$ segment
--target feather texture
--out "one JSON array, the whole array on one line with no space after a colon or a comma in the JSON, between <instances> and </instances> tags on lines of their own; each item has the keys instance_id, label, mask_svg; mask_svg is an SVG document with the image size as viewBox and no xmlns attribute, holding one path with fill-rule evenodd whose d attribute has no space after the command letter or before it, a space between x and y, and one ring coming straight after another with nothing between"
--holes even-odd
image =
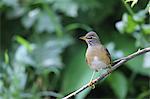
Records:
<instances>
[{"instance_id":1,"label":"feather texture","mask_svg":"<svg viewBox=\"0 0 150 99\"><path fill-rule=\"evenodd\" d=\"M94 46L88 46L88 48L86 52L86 60L89 65L91 69L93 69L97 71L101 69L107 68L111 65L111 61L110 54L108 52L102 45L98 44ZM93 63L94 62L96 63Z\"/></svg>"}]
</instances>

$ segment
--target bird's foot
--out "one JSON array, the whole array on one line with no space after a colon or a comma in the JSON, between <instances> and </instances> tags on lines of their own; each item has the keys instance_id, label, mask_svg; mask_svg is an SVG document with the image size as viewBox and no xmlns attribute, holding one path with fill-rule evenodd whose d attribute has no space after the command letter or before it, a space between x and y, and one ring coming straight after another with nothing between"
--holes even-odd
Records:
<instances>
[{"instance_id":1,"label":"bird's foot","mask_svg":"<svg viewBox=\"0 0 150 99\"><path fill-rule=\"evenodd\" d=\"M90 88L91 86L93 90L95 87L94 82L92 81L90 81L88 85Z\"/></svg>"},{"instance_id":2,"label":"bird's foot","mask_svg":"<svg viewBox=\"0 0 150 99\"><path fill-rule=\"evenodd\" d=\"M94 84L90 87L93 89L95 89L95 85Z\"/></svg>"}]
</instances>

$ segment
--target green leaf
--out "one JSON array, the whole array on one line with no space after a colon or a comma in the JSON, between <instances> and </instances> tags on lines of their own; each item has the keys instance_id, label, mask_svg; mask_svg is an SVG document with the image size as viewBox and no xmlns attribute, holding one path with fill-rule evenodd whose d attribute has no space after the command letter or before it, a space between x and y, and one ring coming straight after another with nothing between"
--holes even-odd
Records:
<instances>
[{"instance_id":1,"label":"green leaf","mask_svg":"<svg viewBox=\"0 0 150 99\"><path fill-rule=\"evenodd\" d=\"M6 50L4 54L5 62L5 64L8 64L9 63L9 59L8 50Z\"/></svg>"},{"instance_id":2,"label":"green leaf","mask_svg":"<svg viewBox=\"0 0 150 99\"><path fill-rule=\"evenodd\" d=\"M150 58L150 52L146 52L148 53L145 53L143 61L143 67L148 68L150 68L150 60L149 62Z\"/></svg>"},{"instance_id":3,"label":"green leaf","mask_svg":"<svg viewBox=\"0 0 150 99\"><path fill-rule=\"evenodd\" d=\"M38 17L40 12L40 9L36 8L36 9L29 11L27 15L25 16L23 16L22 20L21 20L24 27L28 29L32 27L37 20Z\"/></svg>"},{"instance_id":4,"label":"green leaf","mask_svg":"<svg viewBox=\"0 0 150 99\"><path fill-rule=\"evenodd\" d=\"M27 48L28 51L32 51L32 47L31 47L29 42L20 36L16 36L15 39L16 37L16 41L22 45Z\"/></svg>"},{"instance_id":5,"label":"green leaf","mask_svg":"<svg viewBox=\"0 0 150 99\"><path fill-rule=\"evenodd\" d=\"M85 52L85 46L84 48L80 46L81 47L73 47L78 50L78 53L74 53L72 54L71 52L71 58L68 58L68 64L65 65L67 66L64 74L63 83L61 91L62 94L65 95L76 90L81 87L85 84L89 82L90 80L91 74L92 76L92 72L89 68L85 61L84 62L85 58L84 54ZM81 97L85 96L85 94L86 94L90 91L86 91L82 93L81 92L82 96L78 96ZM87 90L89 90L88 88Z\"/></svg>"},{"instance_id":6,"label":"green leaf","mask_svg":"<svg viewBox=\"0 0 150 99\"><path fill-rule=\"evenodd\" d=\"M145 90L140 94L138 95L137 99L145 99L150 96L150 90L146 90L145 92Z\"/></svg>"},{"instance_id":7,"label":"green leaf","mask_svg":"<svg viewBox=\"0 0 150 99\"><path fill-rule=\"evenodd\" d=\"M14 7L18 6L18 2L19 4L18 0L10 0L12 1L8 0L2 0L1 3L2 1L5 5Z\"/></svg>"},{"instance_id":8,"label":"green leaf","mask_svg":"<svg viewBox=\"0 0 150 99\"><path fill-rule=\"evenodd\" d=\"M46 3L43 3L44 8L46 12L48 15L48 16L52 22L55 27L55 30L57 34L57 36L62 36L63 32L62 30L62 26L60 22L60 20L57 14L55 14L55 13L51 7L48 7L50 6Z\"/></svg>"},{"instance_id":9,"label":"green leaf","mask_svg":"<svg viewBox=\"0 0 150 99\"><path fill-rule=\"evenodd\" d=\"M150 46L150 44L146 39L141 32L134 32L133 35L136 39L136 42L135 43L136 47L140 47L144 48Z\"/></svg>"},{"instance_id":10,"label":"green leaf","mask_svg":"<svg viewBox=\"0 0 150 99\"><path fill-rule=\"evenodd\" d=\"M36 64L35 65L36 69L37 67L38 73L40 73L44 72L40 70L45 70L45 72L49 71L53 71L53 72L57 73L58 69L62 68L63 64L62 62L62 58L60 56L61 54L68 45L72 44L72 38L70 36L66 35L62 36L64 37L58 38L55 36L53 36L49 34L45 35L47 34L43 35L41 35L39 40L38 38L36 42L34 39L34 46L35 46L31 54L30 54L32 58Z\"/></svg>"},{"instance_id":11,"label":"green leaf","mask_svg":"<svg viewBox=\"0 0 150 99\"><path fill-rule=\"evenodd\" d=\"M149 14L150 16L150 6L148 9Z\"/></svg>"},{"instance_id":12,"label":"green leaf","mask_svg":"<svg viewBox=\"0 0 150 99\"><path fill-rule=\"evenodd\" d=\"M126 63L129 69L131 69L133 71L142 75L149 76L150 74L150 64L149 66L145 63L144 62L144 58L147 56L144 55L140 55L142 56L138 56L131 60ZM146 63L146 58L145 61Z\"/></svg>"},{"instance_id":13,"label":"green leaf","mask_svg":"<svg viewBox=\"0 0 150 99\"><path fill-rule=\"evenodd\" d=\"M133 18L136 22L140 23L144 22L144 20L146 17L146 11L144 10L139 11L138 13L134 14Z\"/></svg>"},{"instance_id":14,"label":"green leaf","mask_svg":"<svg viewBox=\"0 0 150 99\"><path fill-rule=\"evenodd\" d=\"M121 21L120 21L115 24L115 25L117 29L120 33L124 33L125 31L125 24Z\"/></svg>"},{"instance_id":15,"label":"green leaf","mask_svg":"<svg viewBox=\"0 0 150 99\"><path fill-rule=\"evenodd\" d=\"M64 13L68 16L73 17L77 17L78 13L78 5L72 0L62 0L64 1L60 0L56 0L54 4L53 5L53 9L56 10L60 11ZM69 9L68 10L68 8L69 8Z\"/></svg>"},{"instance_id":16,"label":"green leaf","mask_svg":"<svg viewBox=\"0 0 150 99\"><path fill-rule=\"evenodd\" d=\"M127 95L128 89L128 83L126 78L123 73L117 71L117 72L112 73L108 78L109 79L107 79L111 87L116 95L119 99L125 99Z\"/></svg>"},{"instance_id":17,"label":"green leaf","mask_svg":"<svg viewBox=\"0 0 150 99\"><path fill-rule=\"evenodd\" d=\"M150 24L146 24L142 25L142 28L145 34L150 34Z\"/></svg>"},{"instance_id":18,"label":"green leaf","mask_svg":"<svg viewBox=\"0 0 150 99\"><path fill-rule=\"evenodd\" d=\"M123 13L123 17L122 21L123 19L123 23L125 26L125 32L129 33L133 33L137 27L137 23L133 20L132 16L129 15L125 13L124 15Z\"/></svg>"},{"instance_id":19,"label":"green leaf","mask_svg":"<svg viewBox=\"0 0 150 99\"><path fill-rule=\"evenodd\" d=\"M35 26L35 31L37 31L39 33L47 32L50 33L54 32L56 29L55 23L54 22L51 16L50 16L45 12L44 11L40 13L37 19L37 24Z\"/></svg>"},{"instance_id":20,"label":"green leaf","mask_svg":"<svg viewBox=\"0 0 150 99\"><path fill-rule=\"evenodd\" d=\"M121 33L126 33L124 32L128 33L132 33L138 28L138 24L133 20L132 16L131 16L126 13L124 13L122 17L122 21L117 22L116 25L117 30Z\"/></svg>"},{"instance_id":21,"label":"green leaf","mask_svg":"<svg viewBox=\"0 0 150 99\"><path fill-rule=\"evenodd\" d=\"M31 52L29 53L26 47L22 45L20 46L16 49L16 51L14 57L14 59L16 63L20 63L22 65L32 65L30 66L35 65L35 62L32 58L30 54L31 54Z\"/></svg>"}]
</instances>

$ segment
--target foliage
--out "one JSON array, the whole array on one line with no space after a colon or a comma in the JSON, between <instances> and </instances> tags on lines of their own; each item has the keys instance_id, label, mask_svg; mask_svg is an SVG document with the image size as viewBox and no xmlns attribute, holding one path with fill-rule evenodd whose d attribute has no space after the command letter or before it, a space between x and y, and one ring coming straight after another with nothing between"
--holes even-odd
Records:
<instances>
[{"instance_id":1,"label":"foliage","mask_svg":"<svg viewBox=\"0 0 150 99\"><path fill-rule=\"evenodd\" d=\"M127 0L124 2L128 3L126 2L131 2L132 1L131 7L133 7L136 3L137 5L138 0Z\"/></svg>"},{"instance_id":2,"label":"foliage","mask_svg":"<svg viewBox=\"0 0 150 99\"><path fill-rule=\"evenodd\" d=\"M114 72L108 79L109 82L111 86L114 91L114 92L118 97L120 99L124 99L126 97L128 90L128 86L126 77L120 72Z\"/></svg>"},{"instance_id":3,"label":"foliage","mask_svg":"<svg viewBox=\"0 0 150 99\"><path fill-rule=\"evenodd\" d=\"M116 59L127 55L141 48L150 46L150 33L149 12L150 2L147 0L118 0L114 1L98 0L1 0L0 3L1 18L0 33L0 49L1 47L0 56L0 98L5 99L23 99L21 98L30 99L39 99L45 97L51 97L49 98L57 97L59 98L77 89L88 82L90 79L92 72L88 67L85 61L84 57L86 45L77 39L79 36L83 35L88 31L93 30L97 32L101 40L110 52L113 59ZM109 98L120 98L118 99L132 98L136 97L140 99L150 97L148 81L148 77L150 74L150 53L138 57L127 63L115 72L103 82L98 84L94 90L89 89L81 93L76 97L77 99L98 97ZM127 4L131 1L132 8ZM102 72L95 75L97 76L104 72ZM106 92L103 91L104 88ZM116 26L116 29L113 27Z\"/></svg>"}]
</instances>

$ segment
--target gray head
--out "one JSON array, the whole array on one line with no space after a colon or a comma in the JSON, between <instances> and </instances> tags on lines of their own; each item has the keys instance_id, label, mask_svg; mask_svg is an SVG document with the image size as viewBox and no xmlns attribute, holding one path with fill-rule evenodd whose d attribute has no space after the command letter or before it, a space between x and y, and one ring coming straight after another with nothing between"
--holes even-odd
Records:
<instances>
[{"instance_id":1,"label":"gray head","mask_svg":"<svg viewBox=\"0 0 150 99\"><path fill-rule=\"evenodd\" d=\"M93 46L101 43L100 42L98 35L94 32L92 31L90 32L89 32L84 36L83 36L79 38L86 41L86 42L89 46Z\"/></svg>"}]
</instances>

